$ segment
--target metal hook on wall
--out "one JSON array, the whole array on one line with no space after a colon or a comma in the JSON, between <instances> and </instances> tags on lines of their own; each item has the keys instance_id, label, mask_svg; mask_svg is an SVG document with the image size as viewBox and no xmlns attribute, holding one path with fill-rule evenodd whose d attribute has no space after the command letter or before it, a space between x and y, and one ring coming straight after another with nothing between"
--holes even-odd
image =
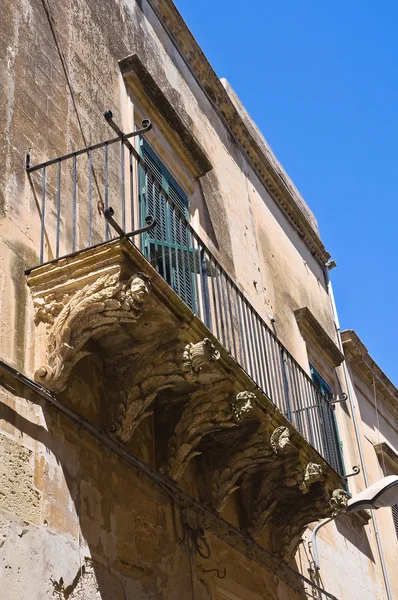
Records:
<instances>
[{"instance_id":1,"label":"metal hook on wall","mask_svg":"<svg viewBox=\"0 0 398 600\"><path fill-rule=\"evenodd\" d=\"M219 569L217 568L213 569L202 569L204 573L208 573L215 572L218 579L223 579L226 577L227 571L226 573L226 568L222 569L222 574L221 574Z\"/></svg>"},{"instance_id":2,"label":"metal hook on wall","mask_svg":"<svg viewBox=\"0 0 398 600\"><path fill-rule=\"evenodd\" d=\"M352 467L353 471L352 473L348 474L347 474L342 478L346 480L347 479L350 477L352 477L358 475L361 471L361 470L360 466L356 466L358 465Z\"/></svg>"}]
</instances>

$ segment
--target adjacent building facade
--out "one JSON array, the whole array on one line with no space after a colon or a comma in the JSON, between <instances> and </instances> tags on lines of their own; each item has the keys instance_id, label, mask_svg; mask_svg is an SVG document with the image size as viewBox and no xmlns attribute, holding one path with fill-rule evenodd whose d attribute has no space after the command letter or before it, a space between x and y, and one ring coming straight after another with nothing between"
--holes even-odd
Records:
<instances>
[{"instance_id":1,"label":"adjacent building facade","mask_svg":"<svg viewBox=\"0 0 398 600\"><path fill-rule=\"evenodd\" d=\"M171 0L145 0L61 3L55 0L5 0L0 38L2 127L0 142L0 282L0 425L1 593L3 598L229 600L316 598L398 598L397 511L389 508L348 517L342 513L350 495L397 469L397 390L374 362L354 332L340 332L329 280L330 256L323 245L315 218L226 80L219 80ZM317 520L337 516L319 535L320 570L315 569L310 534ZM362 469L358 476L346 479L356 464Z\"/></svg>"}]
</instances>

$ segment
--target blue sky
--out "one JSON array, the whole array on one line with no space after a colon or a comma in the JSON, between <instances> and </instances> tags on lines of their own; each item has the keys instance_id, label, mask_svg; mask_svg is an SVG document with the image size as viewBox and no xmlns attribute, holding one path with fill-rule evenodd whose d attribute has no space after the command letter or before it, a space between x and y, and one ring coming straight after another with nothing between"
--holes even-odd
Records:
<instances>
[{"instance_id":1,"label":"blue sky","mask_svg":"<svg viewBox=\"0 0 398 600\"><path fill-rule=\"evenodd\" d=\"M394 383L398 385L397 345L398 339L397 297L398 225L397 170L398 156L398 0L335 0L331 2L315 0L282 0L271 2L259 0L243 3L236 0L176 0L176 5L219 76L227 78L318 219L322 239L338 266L331 274L342 328L354 329L368 348L371 355Z\"/></svg>"}]
</instances>

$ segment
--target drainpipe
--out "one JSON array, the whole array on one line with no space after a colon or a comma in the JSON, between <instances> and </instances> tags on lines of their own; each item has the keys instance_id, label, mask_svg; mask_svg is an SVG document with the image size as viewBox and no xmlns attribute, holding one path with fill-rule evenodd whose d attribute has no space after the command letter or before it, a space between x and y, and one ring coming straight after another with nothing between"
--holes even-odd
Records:
<instances>
[{"instance_id":1,"label":"drainpipe","mask_svg":"<svg viewBox=\"0 0 398 600\"><path fill-rule=\"evenodd\" d=\"M343 365L344 376L346 381L348 396L354 427L355 435L359 452L362 470L364 477L366 487L369 487L369 481L358 424L354 402L354 399L357 400L354 388L347 366L345 359ZM375 534L378 552L382 569L383 576L386 593L388 600L393 600L391 593L385 561L375 512L372 508L371 513ZM337 333L339 348L344 355L344 351L341 337L340 326L332 286L329 274L329 270L327 266L324 267L324 274L336 329Z\"/></svg>"}]
</instances>

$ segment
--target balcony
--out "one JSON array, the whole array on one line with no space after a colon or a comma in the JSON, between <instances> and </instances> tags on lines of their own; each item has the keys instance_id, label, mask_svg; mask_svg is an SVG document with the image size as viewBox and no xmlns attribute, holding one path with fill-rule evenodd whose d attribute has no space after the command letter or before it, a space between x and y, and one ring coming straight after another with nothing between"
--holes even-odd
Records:
<instances>
[{"instance_id":1,"label":"balcony","mask_svg":"<svg viewBox=\"0 0 398 600\"><path fill-rule=\"evenodd\" d=\"M245 528L255 538L273 521L267 545L272 552L286 559L293 555L306 524L342 508L347 496L341 488L342 466L333 410L333 399L316 386L259 315L190 224L174 187L165 187L150 160L130 143L131 137L144 137L151 124L145 122L141 131L123 135L108 112L107 118L117 137L35 166L27 162L27 174L41 208L40 265L27 271L39 331L45 339L46 353L34 374L36 381L70 401L68 386L86 376L78 370L80 362L94 356L100 360L103 371L98 414L91 416L118 442L128 445L144 420L153 414L157 451L154 461L158 471L178 483L195 457L204 482L204 500L220 513L235 490L241 489Z\"/></svg>"}]
</instances>

